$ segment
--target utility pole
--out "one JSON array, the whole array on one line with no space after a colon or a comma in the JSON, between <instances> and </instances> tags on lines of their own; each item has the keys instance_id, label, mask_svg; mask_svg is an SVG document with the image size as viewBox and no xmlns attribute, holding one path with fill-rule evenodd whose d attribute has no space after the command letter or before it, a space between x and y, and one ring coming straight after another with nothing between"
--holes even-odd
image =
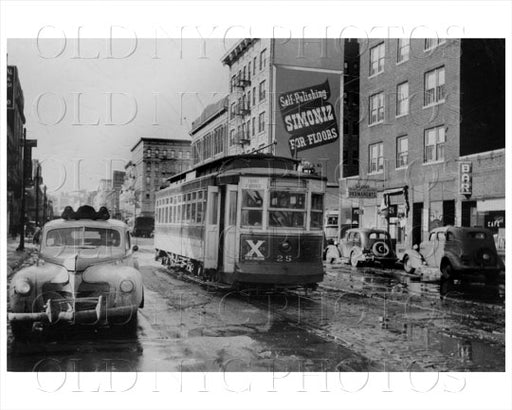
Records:
<instances>
[{"instance_id":1,"label":"utility pole","mask_svg":"<svg viewBox=\"0 0 512 410\"><path fill-rule=\"evenodd\" d=\"M43 199L43 221L42 225L44 225L46 223L47 217L47 188L45 184L44 188Z\"/></svg>"},{"instance_id":2,"label":"utility pole","mask_svg":"<svg viewBox=\"0 0 512 410\"><path fill-rule=\"evenodd\" d=\"M39 187L40 169L39 164L37 161L36 168L36 172L34 184L35 194L35 221L37 227L39 224Z\"/></svg>"},{"instance_id":3,"label":"utility pole","mask_svg":"<svg viewBox=\"0 0 512 410\"><path fill-rule=\"evenodd\" d=\"M24 251L25 224L25 158L26 136L26 128L24 128L23 134L22 145L21 143L22 148L21 161L22 166L21 173L21 202L20 219L19 224L20 222L20 241L19 245L17 249L19 251Z\"/></svg>"}]
</instances>

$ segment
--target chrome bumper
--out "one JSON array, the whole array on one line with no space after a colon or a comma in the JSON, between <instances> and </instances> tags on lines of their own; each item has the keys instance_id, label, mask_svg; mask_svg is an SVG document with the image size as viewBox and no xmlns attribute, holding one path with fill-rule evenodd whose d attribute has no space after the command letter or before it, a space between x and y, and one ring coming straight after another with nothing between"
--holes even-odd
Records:
<instances>
[{"instance_id":1,"label":"chrome bumper","mask_svg":"<svg viewBox=\"0 0 512 410\"><path fill-rule=\"evenodd\" d=\"M108 320L109 317L125 317L130 318L138 308L131 306L126 306L110 308L106 308L103 296L96 298L85 298L73 300L75 303L86 302L93 302L97 301L94 309L76 311L71 309L62 311L56 307L64 303L68 305L73 301L63 299L53 300L49 299L45 306L45 311L30 313L18 313L8 312L8 320L12 322L43 321L52 324L59 323L83 323L92 324L97 323L103 320Z\"/></svg>"}]
</instances>

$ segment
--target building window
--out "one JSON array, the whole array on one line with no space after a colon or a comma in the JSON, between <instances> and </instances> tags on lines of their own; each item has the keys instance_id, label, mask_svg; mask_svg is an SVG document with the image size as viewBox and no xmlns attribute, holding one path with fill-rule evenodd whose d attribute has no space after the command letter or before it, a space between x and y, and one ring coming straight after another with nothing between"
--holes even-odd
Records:
<instances>
[{"instance_id":1,"label":"building window","mask_svg":"<svg viewBox=\"0 0 512 410\"><path fill-rule=\"evenodd\" d=\"M396 117L408 114L409 103L408 96L408 82L404 82L397 86Z\"/></svg>"},{"instance_id":2,"label":"building window","mask_svg":"<svg viewBox=\"0 0 512 410\"><path fill-rule=\"evenodd\" d=\"M424 87L425 87L424 100L424 106L428 106L434 104L444 102L445 94L445 71L444 67L441 67L430 71L425 74Z\"/></svg>"},{"instance_id":3,"label":"building window","mask_svg":"<svg viewBox=\"0 0 512 410\"><path fill-rule=\"evenodd\" d=\"M151 149L149 149L146 151L147 157L151 157L152 153Z\"/></svg>"},{"instance_id":4,"label":"building window","mask_svg":"<svg viewBox=\"0 0 512 410\"><path fill-rule=\"evenodd\" d=\"M246 66L244 66L243 69L242 79L245 80L247 79L246 68Z\"/></svg>"},{"instance_id":5,"label":"building window","mask_svg":"<svg viewBox=\"0 0 512 410\"><path fill-rule=\"evenodd\" d=\"M162 156L165 160L167 157L167 150L163 150L162 155Z\"/></svg>"},{"instance_id":6,"label":"building window","mask_svg":"<svg viewBox=\"0 0 512 410\"><path fill-rule=\"evenodd\" d=\"M235 131L236 130L232 129L230 131L230 144L231 146L235 144Z\"/></svg>"},{"instance_id":7,"label":"building window","mask_svg":"<svg viewBox=\"0 0 512 410\"><path fill-rule=\"evenodd\" d=\"M254 57L253 60L253 75L256 75L257 59L257 57Z\"/></svg>"},{"instance_id":8,"label":"building window","mask_svg":"<svg viewBox=\"0 0 512 410\"><path fill-rule=\"evenodd\" d=\"M234 101L231 105L230 110L230 119L233 119L235 115L235 105L236 105Z\"/></svg>"},{"instance_id":9,"label":"building window","mask_svg":"<svg viewBox=\"0 0 512 410\"><path fill-rule=\"evenodd\" d=\"M248 65L248 69L247 73L248 75L247 79L250 80L251 80L251 62L249 61Z\"/></svg>"},{"instance_id":10,"label":"building window","mask_svg":"<svg viewBox=\"0 0 512 410\"><path fill-rule=\"evenodd\" d=\"M247 96L247 109L250 109L251 105L251 90L249 90Z\"/></svg>"},{"instance_id":11,"label":"building window","mask_svg":"<svg viewBox=\"0 0 512 410\"><path fill-rule=\"evenodd\" d=\"M174 158L175 156L175 152L176 151L172 150L170 152L170 158Z\"/></svg>"},{"instance_id":12,"label":"building window","mask_svg":"<svg viewBox=\"0 0 512 410\"><path fill-rule=\"evenodd\" d=\"M445 136L445 130L444 126L437 127L425 130L424 139L424 161L425 163L444 160Z\"/></svg>"},{"instance_id":13,"label":"building window","mask_svg":"<svg viewBox=\"0 0 512 410\"><path fill-rule=\"evenodd\" d=\"M185 153L185 159L188 159L186 160L190 159L190 152L188 151L186 152Z\"/></svg>"},{"instance_id":14,"label":"building window","mask_svg":"<svg viewBox=\"0 0 512 410\"><path fill-rule=\"evenodd\" d=\"M255 136L255 117L253 117L252 120L252 136Z\"/></svg>"},{"instance_id":15,"label":"building window","mask_svg":"<svg viewBox=\"0 0 512 410\"><path fill-rule=\"evenodd\" d=\"M266 49L264 49L260 54L260 68L259 66L260 71L266 67Z\"/></svg>"},{"instance_id":16,"label":"building window","mask_svg":"<svg viewBox=\"0 0 512 410\"><path fill-rule=\"evenodd\" d=\"M265 112L263 112L259 114L259 119L258 132L263 132L265 128Z\"/></svg>"},{"instance_id":17,"label":"building window","mask_svg":"<svg viewBox=\"0 0 512 410\"><path fill-rule=\"evenodd\" d=\"M182 159L183 155L182 151L178 151L178 158L181 159Z\"/></svg>"},{"instance_id":18,"label":"building window","mask_svg":"<svg viewBox=\"0 0 512 410\"><path fill-rule=\"evenodd\" d=\"M399 63L404 62L409 60L410 42L411 41L407 38L400 38L402 39L398 39L397 46L397 63Z\"/></svg>"},{"instance_id":19,"label":"building window","mask_svg":"<svg viewBox=\"0 0 512 410\"><path fill-rule=\"evenodd\" d=\"M406 167L408 163L408 137L406 136L402 136L397 138L396 143L396 168Z\"/></svg>"},{"instance_id":20,"label":"building window","mask_svg":"<svg viewBox=\"0 0 512 410\"><path fill-rule=\"evenodd\" d=\"M370 49L370 66L369 75L371 76L375 75L384 71L385 47L384 43L382 43Z\"/></svg>"},{"instance_id":21,"label":"building window","mask_svg":"<svg viewBox=\"0 0 512 410\"><path fill-rule=\"evenodd\" d=\"M426 40L425 38L424 49L426 51L430 50L446 42L446 39L444 38L427 38Z\"/></svg>"},{"instance_id":22,"label":"building window","mask_svg":"<svg viewBox=\"0 0 512 410\"><path fill-rule=\"evenodd\" d=\"M265 100L266 94L266 81L264 80L260 82L259 87L259 100L260 102L264 100Z\"/></svg>"},{"instance_id":23,"label":"building window","mask_svg":"<svg viewBox=\"0 0 512 410\"><path fill-rule=\"evenodd\" d=\"M375 173L382 172L384 167L383 156L383 142L378 143L369 145L369 160L368 165L369 163L368 173Z\"/></svg>"},{"instance_id":24,"label":"building window","mask_svg":"<svg viewBox=\"0 0 512 410\"><path fill-rule=\"evenodd\" d=\"M380 93L370 96L369 101L369 125L380 123L384 121L384 93L380 91Z\"/></svg>"},{"instance_id":25,"label":"building window","mask_svg":"<svg viewBox=\"0 0 512 410\"><path fill-rule=\"evenodd\" d=\"M256 89L254 86L252 92L253 93L252 96L252 105L255 106L256 104Z\"/></svg>"},{"instance_id":26,"label":"building window","mask_svg":"<svg viewBox=\"0 0 512 410\"><path fill-rule=\"evenodd\" d=\"M251 120L249 119L246 123L246 132L245 136L247 140L250 140L250 130Z\"/></svg>"}]
</instances>

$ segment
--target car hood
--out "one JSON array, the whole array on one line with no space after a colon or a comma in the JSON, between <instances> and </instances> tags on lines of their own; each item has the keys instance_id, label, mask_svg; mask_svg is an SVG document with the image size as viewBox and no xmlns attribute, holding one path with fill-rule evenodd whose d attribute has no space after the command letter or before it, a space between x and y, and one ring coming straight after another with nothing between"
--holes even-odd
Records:
<instances>
[{"instance_id":1,"label":"car hood","mask_svg":"<svg viewBox=\"0 0 512 410\"><path fill-rule=\"evenodd\" d=\"M83 271L89 267L98 264L102 264L116 261L122 258L125 254L123 249L118 247L100 247L92 249L82 249L74 247L55 247L42 250L40 255L42 259L48 262L65 267L69 271Z\"/></svg>"}]
</instances>

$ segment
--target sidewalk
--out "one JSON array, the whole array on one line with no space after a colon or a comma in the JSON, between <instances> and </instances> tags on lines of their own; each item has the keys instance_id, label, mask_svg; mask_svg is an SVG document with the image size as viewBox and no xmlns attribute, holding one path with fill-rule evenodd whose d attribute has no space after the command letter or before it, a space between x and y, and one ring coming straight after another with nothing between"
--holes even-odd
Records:
<instances>
[{"instance_id":1,"label":"sidewalk","mask_svg":"<svg viewBox=\"0 0 512 410\"><path fill-rule=\"evenodd\" d=\"M19 237L13 240L10 236L7 240L7 276L8 278L15 272L21 268L24 264L28 265L34 263L37 252L37 247L30 243L25 242L25 251L18 251L16 250L19 244Z\"/></svg>"}]
</instances>

